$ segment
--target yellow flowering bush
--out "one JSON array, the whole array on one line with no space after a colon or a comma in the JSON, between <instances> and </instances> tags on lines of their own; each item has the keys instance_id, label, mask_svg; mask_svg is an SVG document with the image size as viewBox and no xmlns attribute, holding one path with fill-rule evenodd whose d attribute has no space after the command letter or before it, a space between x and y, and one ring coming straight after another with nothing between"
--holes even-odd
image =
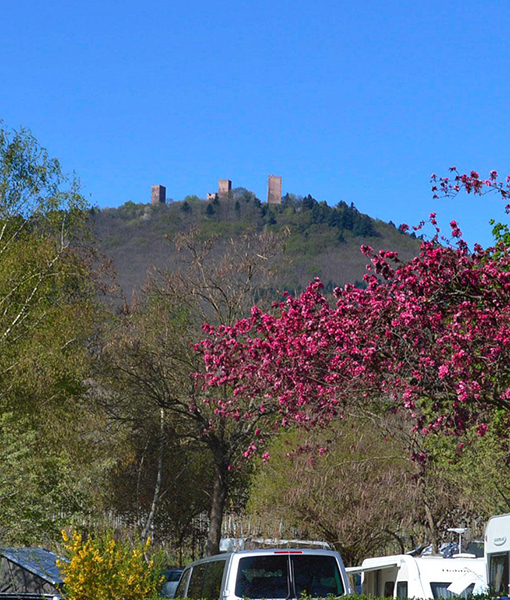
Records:
<instances>
[{"instance_id":1,"label":"yellow flowering bush","mask_svg":"<svg viewBox=\"0 0 510 600\"><path fill-rule=\"evenodd\" d=\"M144 557L150 546L150 539L146 544L132 547L126 543L116 541L110 533L100 537L90 537L85 542L81 533L74 531L70 537L64 530L62 534L65 546L69 554L69 562L59 561L59 567L63 575L66 600L139 600L156 597L162 582L152 560L147 562Z\"/></svg>"}]
</instances>

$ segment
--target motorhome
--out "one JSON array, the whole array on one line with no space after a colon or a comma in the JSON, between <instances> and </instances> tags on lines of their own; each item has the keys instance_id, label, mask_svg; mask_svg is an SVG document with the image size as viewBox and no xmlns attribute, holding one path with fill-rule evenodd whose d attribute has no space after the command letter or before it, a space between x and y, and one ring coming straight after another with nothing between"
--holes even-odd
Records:
<instances>
[{"instance_id":1,"label":"motorhome","mask_svg":"<svg viewBox=\"0 0 510 600\"><path fill-rule=\"evenodd\" d=\"M491 517L487 524L485 532L485 557L487 569L487 579L489 588L499 595L507 596L510 592L509 569L510 547L510 514L504 514Z\"/></svg>"},{"instance_id":2,"label":"motorhome","mask_svg":"<svg viewBox=\"0 0 510 600\"><path fill-rule=\"evenodd\" d=\"M451 558L434 555L416 557L411 555L403 554L397 555L365 559L360 567L350 567L346 569L348 574L361 573L361 593L372 596L381 597L408 598L447 598L455 596L466 597L471 594L481 593L486 590L485 560L470 554L458 554Z\"/></svg>"}]
</instances>

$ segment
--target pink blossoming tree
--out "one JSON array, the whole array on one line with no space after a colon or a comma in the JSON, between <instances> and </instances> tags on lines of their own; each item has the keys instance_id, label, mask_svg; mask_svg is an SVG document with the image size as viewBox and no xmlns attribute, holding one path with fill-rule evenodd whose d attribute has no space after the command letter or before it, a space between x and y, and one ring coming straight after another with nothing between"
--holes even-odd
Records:
<instances>
[{"instance_id":1,"label":"pink blossoming tree","mask_svg":"<svg viewBox=\"0 0 510 600\"><path fill-rule=\"evenodd\" d=\"M499 242L495 248L469 250L455 221L450 226L455 245L438 245L438 235L422 244L420 254L407 264L401 263L396 253L385 251L375 253L369 246L361 247L370 262L365 278L367 289L358 289L351 285L335 290L336 304L331 304L322 293L322 283L316 279L299 298L288 297L269 313L253 308L250 318L242 319L232 326L204 327L208 337L197 347L203 353L206 366L205 387L226 386L233 392L215 401L218 414L239 419L249 419L269 412L278 416L271 426L294 424L307 428L326 424L355 405L373 405L394 411L404 409L414 420L414 431L423 433L444 432L460 435L474 424L480 436L486 432L492 411L496 408L510 409L510 251L504 243L504 232L500 228ZM510 194L509 183L499 183L495 171L483 182L475 172L465 176L453 169L453 180L433 176L434 194L446 196L463 191L480 194L493 189L505 198ZM256 434L246 453L257 450ZM251 412L239 411L251 399ZM425 461L425 454L416 457Z\"/></svg>"}]
</instances>

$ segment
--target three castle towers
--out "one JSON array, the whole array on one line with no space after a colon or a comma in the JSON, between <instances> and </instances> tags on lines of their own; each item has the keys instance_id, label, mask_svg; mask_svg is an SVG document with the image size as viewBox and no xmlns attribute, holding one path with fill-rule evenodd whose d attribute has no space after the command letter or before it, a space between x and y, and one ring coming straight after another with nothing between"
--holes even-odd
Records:
<instances>
[{"instance_id":1,"label":"three castle towers","mask_svg":"<svg viewBox=\"0 0 510 600\"><path fill-rule=\"evenodd\" d=\"M267 202L270 204L282 204L282 176L268 175ZM232 189L232 181L227 179L220 179L218 183L218 193L207 193L207 200L212 200L216 198L224 198L228 196ZM166 203L166 187L161 185L153 185L151 191L151 204L162 204Z\"/></svg>"}]
</instances>

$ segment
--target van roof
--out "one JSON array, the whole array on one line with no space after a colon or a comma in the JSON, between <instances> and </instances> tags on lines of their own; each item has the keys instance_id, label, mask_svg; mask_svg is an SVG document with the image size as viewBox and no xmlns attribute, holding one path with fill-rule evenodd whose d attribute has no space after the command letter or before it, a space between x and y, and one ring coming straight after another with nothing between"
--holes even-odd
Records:
<instances>
[{"instance_id":1,"label":"van roof","mask_svg":"<svg viewBox=\"0 0 510 600\"><path fill-rule=\"evenodd\" d=\"M268 556L275 555L309 555L332 556L338 556L338 552L331 550L318 549L300 548L274 548L270 549L265 549L243 550L225 553L222 553L194 561L186 566L189 566L204 562L221 559L227 559L233 556L247 557L250 556L264 555Z\"/></svg>"},{"instance_id":2,"label":"van roof","mask_svg":"<svg viewBox=\"0 0 510 600\"><path fill-rule=\"evenodd\" d=\"M450 558L445 558L440 555L431 555L416 557L406 554L391 555L380 557L373 557L365 559L360 566L349 567L345 570L349 573L358 573L396 567L406 563L419 564L423 570L429 567L436 568L438 564L444 567L450 566L456 568L462 568L468 565L477 568L477 565L483 564L484 558L478 558L474 555L468 554L456 555Z\"/></svg>"}]
</instances>

